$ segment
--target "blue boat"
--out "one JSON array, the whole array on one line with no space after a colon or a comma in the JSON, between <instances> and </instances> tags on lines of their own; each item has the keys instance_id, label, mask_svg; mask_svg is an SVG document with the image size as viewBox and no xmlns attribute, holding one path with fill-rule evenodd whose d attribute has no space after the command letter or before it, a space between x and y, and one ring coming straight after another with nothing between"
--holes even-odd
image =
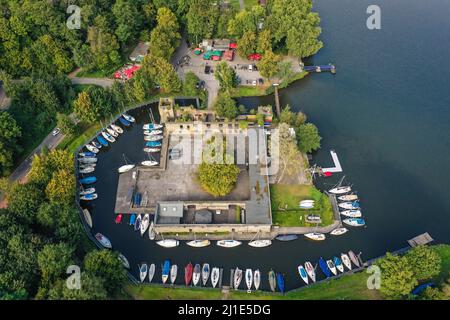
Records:
<instances>
[{"instance_id":1,"label":"blue boat","mask_svg":"<svg viewBox=\"0 0 450 320\"><path fill-rule=\"evenodd\" d=\"M415 288L411 293L413 295L418 295L428 287L435 287L435 284L432 282L429 282L422 284Z\"/></svg>"},{"instance_id":2,"label":"blue boat","mask_svg":"<svg viewBox=\"0 0 450 320\"><path fill-rule=\"evenodd\" d=\"M276 275L277 279L277 284L279 288L280 292L284 294L285 288L284 282L284 278L282 274L281 273L277 273Z\"/></svg>"},{"instance_id":3,"label":"blue boat","mask_svg":"<svg viewBox=\"0 0 450 320\"><path fill-rule=\"evenodd\" d=\"M98 179L94 176L89 176L84 178L79 181L82 184L92 184L96 182L97 180Z\"/></svg>"},{"instance_id":4,"label":"blue boat","mask_svg":"<svg viewBox=\"0 0 450 320\"><path fill-rule=\"evenodd\" d=\"M331 272L327 265L326 261L321 257L320 257L319 261L319 265L322 271L325 275L327 278L331 277Z\"/></svg>"},{"instance_id":5,"label":"blue boat","mask_svg":"<svg viewBox=\"0 0 450 320\"><path fill-rule=\"evenodd\" d=\"M141 195L140 193L136 193L134 197L134 205L136 206L140 206L141 202Z\"/></svg>"},{"instance_id":6,"label":"blue boat","mask_svg":"<svg viewBox=\"0 0 450 320\"><path fill-rule=\"evenodd\" d=\"M135 224L136 216L135 214L131 214L129 223L130 225L134 225Z\"/></svg>"},{"instance_id":7,"label":"blue boat","mask_svg":"<svg viewBox=\"0 0 450 320\"><path fill-rule=\"evenodd\" d=\"M344 267L342 263L341 259L335 256L333 259L334 264L338 271L339 270L340 272L344 272Z\"/></svg>"},{"instance_id":8,"label":"blue boat","mask_svg":"<svg viewBox=\"0 0 450 320\"><path fill-rule=\"evenodd\" d=\"M99 142L95 141L92 141L91 144L97 148L100 149L102 146Z\"/></svg>"},{"instance_id":9,"label":"blue boat","mask_svg":"<svg viewBox=\"0 0 450 320\"><path fill-rule=\"evenodd\" d=\"M120 117L119 120L121 123L122 124L125 126L130 126L130 122L125 119L122 117Z\"/></svg>"},{"instance_id":10,"label":"blue boat","mask_svg":"<svg viewBox=\"0 0 450 320\"><path fill-rule=\"evenodd\" d=\"M100 144L104 146L108 146L108 143L103 137L99 136L98 135L97 139Z\"/></svg>"},{"instance_id":11,"label":"blue boat","mask_svg":"<svg viewBox=\"0 0 450 320\"><path fill-rule=\"evenodd\" d=\"M146 142L145 146L148 147L156 147L161 146L161 142L157 141L148 141L150 142Z\"/></svg>"},{"instance_id":12,"label":"blue boat","mask_svg":"<svg viewBox=\"0 0 450 320\"><path fill-rule=\"evenodd\" d=\"M96 154L92 152L88 151L84 152L83 152L79 154L80 156L89 157L96 157Z\"/></svg>"},{"instance_id":13,"label":"blue boat","mask_svg":"<svg viewBox=\"0 0 450 320\"><path fill-rule=\"evenodd\" d=\"M169 276L170 272L171 265L170 264L170 260L166 260L163 265L162 268L162 281L164 284L167 280Z\"/></svg>"}]
</instances>

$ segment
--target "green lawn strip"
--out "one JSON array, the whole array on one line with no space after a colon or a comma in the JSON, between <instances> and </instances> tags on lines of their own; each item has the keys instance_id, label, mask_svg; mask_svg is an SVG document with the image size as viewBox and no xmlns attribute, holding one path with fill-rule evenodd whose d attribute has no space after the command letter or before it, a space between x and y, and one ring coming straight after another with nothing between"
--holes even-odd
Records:
<instances>
[{"instance_id":1,"label":"green lawn strip","mask_svg":"<svg viewBox=\"0 0 450 320\"><path fill-rule=\"evenodd\" d=\"M91 139L94 134L101 129L101 123L97 123L92 125L87 126L83 126L81 130L83 133L79 135L65 137L58 146L59 149L66 149L70 151L71 152L75 152L77 148L85 143L89 139Z\"/></svg>"},{"instance_id":2,"label":"green lawn strip","mask_svg":"<svg viewBox=\"0 0 450 320\"><path fill-rule=\"evenodd\" d=\"M442 283L448 279L450 278L450 245L444 244L439 245L433 246L433 249L438 253L442 260L441 266L441 270L440 274L435 278L436 285Z\"/></svg>"},{"instance_id":3,"label":"green lawn strip","mask_svg":"<svg viewBox=\"0 0 450 320\"><path fill-rule=\"evenodd\" d=\"M125 286L125 291L132 297L137 300L197 300L218 300L222 298L222 292L218 289L210 289L210 290L191 288L174 288L155 286L131 285Z\"/></svg>"},{"instance_id":4,"label":"green lawn strip","mask_svg":"<svg viewBox=\"0 0 450 320\"><path fill-rule=\"evenodd\" d=\"M231 93L232 98L233 97L237 97L256 96L262 96L267 94L266 89L267 91L267 86L237 86L239 87L233 89Z\"/></svg>"},{"instance_id":5,"label":"green lawn strip","mask_svg":"<svg viewBox=\"0 0 450 320\"><path fill-rule=\"evenodd\" d=\"M244 0L244 5L246 10L249 11L253 6L258 5L258 0Z\"/></svg>"},{"instance_id":6,"label":"green lawn strip","mask_svg":"<svg viewBox=\"0 0 450 320\"><path fill-rule=\"evenodd\" d=\"M102 71L87 71L81 70L81 71L77 73L76 77L79 78L102 78L109 77L110 75L110 73Z\"/></svg>"}]
</instances>

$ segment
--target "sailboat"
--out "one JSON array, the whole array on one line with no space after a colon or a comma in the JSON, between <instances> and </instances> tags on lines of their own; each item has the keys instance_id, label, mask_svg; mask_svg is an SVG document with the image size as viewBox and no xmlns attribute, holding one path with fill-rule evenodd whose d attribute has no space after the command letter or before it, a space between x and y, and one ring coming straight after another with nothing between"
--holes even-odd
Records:
<instances>
[{"instance_id":1,"label":"sailboat","mask_svg":"<svg viewBox=\"0 0 450 320\"><path fill-rule=\"evenodd\" d=\"M144 263L139 267L140 273L140 279L141 283L144 281L147 275L148 269L148 265L145 263Z\"/></svg>"},{"instance_id":2,"label":"sailboat","mask_svg":"<svg viewBox=\"0 0 450 320\"><path fill-rule=\"evenodd\" d=\"M270 246L272 243L272 241L268 239L259 239L259 234L259 232L258 232L253 240L252 238L252 240L247 244L252 247L259 248ZM255 238L257 237L258 237L256 240Z\"/></svg>"},{"instance_id":3,"label":"sailboat","mask_svg":"<svg viewBox=\"0 0 450 320\"><path fill-rule=\"evenodd\" d=\"M163 136L159 135L155 135L153 136L144 136L144 140L146 141L153 142L158 141L163 139Z\"/></svg>"},{"instance_id":4,"label":"sailboat","mask_svg":"<svg viewBox=\"0 0 450 320\"><path fill-rule=\"evenodd\" d=\"M122 117L126 120L133 123L135 122L135 118L125 113L121 115L123 116Z\"/></svg>"},{"instance_id":5,"label":"sailboat","mask_svg":"<svg viewBox=\"0 0 450 320\"><path fill-rule=\"evenodd\" d=\"M149 155L151 154L148 154L149 160L143 161L142 160L141 165L146 166L155 166L159 164L154 158Z\"/></svg>"},{"instance_id":6,"label":"sailboat","mask_svg":"<svg viewBox=\"0 0 450 320\"><path fill-rule=\"evenodd\" d=\"M331 235L338 236L346 233L347 231L348 233L348 229L344 227L339 228L335 229L330 232Z\"/></svg>"},{"instance_id":7,"label":"sailboat","mask_svg":"<svg viewBox=\"0 0 450 320\"><path fill-rule=\"evenodd\" d=\"M359 201L357 200L353 202L343 202L338 204L339 208L350 210L356 210L360 208Z\"/></svg>"},{"instance_id":8,"label":"sailboat","mask_svg":"<svg viewBox=\"0 0 450 320\"><path fill-rule=\"evenodd\" d=\"M125 119L122 117L119 118L120 123L127 127L130 126L130 122Z\"/></svg>"},{"instance_id":9,"label":"sailboat","mask_svg":"<svg viewBox=\"0 0 450 320\"><path fill-rule=\"evenodd\" d=\"M140 228L142 220L142 215L140 214L138 214L134 224L134 230L136 231L140 230Z\"/></svg>"},{"instance_id":10,"label":"sailboat","mask_svg":"<svg viewBox=\"0 0 450 320\"><path fill-rule=\"evenodd\" d=\"M120 135L114 130L110 128L106 128L106 131L112 136L116 138Z\"/></svg>"},{"instance_id":11,"label":"sailboat","mask_svg":"<svg viewBox=\"0 0 450 320\"><path fill-rule=\"evenodd\" d=\"M246 269L245 276L246 284L248 289L247 292L249 293L251 292L251 288L253 283L253 271L250 269Z\"/></svg>"},{"instance_id":12,"label":"sailboat","mask_svg":"<svg viewBox=\"0 0 450 320\"><path fill-rule=\"evenodd\" d=\"M329 190L330 193L337 194L343 194L347 193L351 191L351 187L349 186L342 186L334 188L333 188Z\"/></svg>"},{"instance_id":13,"label":"sailboat","mask_svg":"<svg viewBox=\"0 0 450 320\"><path fill-rule=\"evenodd\" d=\"M163 125L159 124L151 123L147 124L144 124L143 126L143 130L154 130L163 128Z\"/></svg>"},{"instance_id":14,"label":"sailboat","mask_svg":"<svg viewBox=\"0 0 450 320\"><path fill-rule=\"evenodd\" d=\"M101 144L98 142L94 140L92 142L91 140L91 145L97 148L97 149L101 149L102 148L102 144Z\"/></svg>"},{"instance_id":15,"label":"sailboat","mask_svg":"<svg viewBox=\"0 0 450 320\"><path fill-rule=\"evenodd\" d=\"M352 269L352 265L350 259L348 255L344 253L341 254L341 259L344 265L347 269L351 271Z\"/></svg>"},{"instance_id":16,"label":"sailboat","mask_svg":"<svg viewBox=\"0 0 450 320\"><path fill-rule=\"evenodd\" d=\"M86 164L90 164L95 163L99 160L97 158L93 157L81 157L83 158L78 158L78 161L81 163Z\"/></svg>"},{"instance_id":17,"label":"sailboat","mask_svg":"<svg viewBox=\"0 0 450 320\"><path fill-rule=\"evenodd\" d=\"M156 243L161 246L165 248L171 248L175 247L179 245L179 241L174 239L165 239L161 240L156 242Z\"/></svg>"},{"instance_id":18,"label":"sailboat","mask_svg":"<svg viewBox=\"0 0 450 320\"><path fill-rule=\"evenodd\" d=\"M115 138L108 133L104 131L102 131L101 135L108 141L112 143L113 143L117 140Z\"/></svg>"},{"instance_id":19,"label":"sailboat","mask_svg":"<svg viewBox=\"0 0 450 320\"><path fill-rule=\"evenodd\" d=\"M215 288L219 280L220 274L220 269L216 267L214 267L212 268L211 277L211 283L213 287L214 288Z\"/></svg>"},{"instance_id":20,"label":"sailboat","mask_svg":"<svg viewBox=\"0 0 450 320\"><path fill-rule=\"evenodd\" d=\"M94 193L90 194L84 195L80 197L80 200L86 201L90 201L95 200L98 198L98 194Z\"/></svg>"},{"instance_id":21,"label":"sailboat","mask_svg":"<svg viewBox=\"0 0 450 320\"><path fill-rule=\"evenodd\" d=\"M95 236L95 237L103 247L110 249L112 248L112 246L110 240L100 233L97 233Z\"/></svg>"},{"instance_id":22,"label":"sailboat","mask_svg":"<svg viewBox=\"0 0 450 320\"><path fill-rule=\"evenodd\" d=\"M152 282L152 280L154 276L156 268L155 264L153 262L150 266L148 274L149 278L149 282Z\"/></svg>"},{"instance_id":23,"label":"sailboat","mask_svg":"<svg viewBox=\"0 0 450 320\"><path fill-rule=\"evenodd\" d=\"M348 254L350 259L357 267L361 267L361 266L358 256L356 256L356 255L353 251L349 251Z\"/></svg>"},{"instance_id":24,"label":"sailboat","mask_svg":"<svg viewBox=\"0 0 450 320\"><path fill-rule=\"evenodd\" d=\"M344 272L344 267L342 261L338 257L334 257L333 260L335 266L338 271L343 272Z\"/></svg>"},{"instance_id":25,"label":"sailboat","mask_svg":"<svg viewBox=\"0 0 450 320\"><path fill-rule=\"evenodd\" d=\"M150 218L149 214L145 214L143 219L142 220L140 228L141 236L143 236L146 231L147 230L149 226L149 222Z\"/></svg>"},{"instance_id":26,"label":"sailboat","mask_svg":"<svg viewBox=\"0 0 450 320\"><path fill-rule=\"evenodd\" d=\"M154 240L156 236L156 233L154 229L154 224L152 220L149 227L149 238L150 240Z\"/></svg>"},{"instance_id":27,"label":"sailboat","mask_svg":"<svg viewBox=\"0 0 450 320\"><path fill-rule=\"evenodd\" d=\"M79 180L80 183L83 184L92 184L96 182L97 180L98 179L94 176L90 176Z\"/></svg>"},{"instance_id":28,"label":"sailboat","mask_svg":"<svg viewBox=\"0 0 450 320\"><path fill-rule=\"evenodd\" d=\"M308 275L304 267L302 266L304 265L299 265L298 268L298 272L303 281L308 285L309 284Z\"/></svg>"},{"instance_id":29,"label":"sailboat","mask_svg":"<svg viewBox=\"0 0 450 320\"><path fill-rule=\"evenodd\" d=\"M169 277L170 273L170 261L166 259L162 267L162 282L165 283Z\"/></svg>"},{"instance_id":30,"label":"sailboat","mask_svg":"<svg viewBox=\"0 0 450 320\"><path fill-rule=\"evenodd\" d=\"M260 286L261 280L261 275L259 269L256 269L254 272L253 278L255 290L258 290Z\"/></svg>"},{"instance_id":31,"label":"sailboat","mask_svg":"<svg viewBox=\"0 0 450 320\"><path fill-rule=\"evenodd\" d=\"M307 261L306 263L305 261L305 269L310 279L314 282L316 281L316 278L315 269L311 263L312 262Z\"/></svg>"},{"instance_id":32,"label":"sailboat","mask_svg":"<svg viewBox=\"0 0 450 320\"><path fill-rule=\"evenodd\" d=\"M200 280L201 274L201 268L199 264L196 264L194 267L193 275L192 277L192 281L194 286L197 286Z\"/></svg>"},{"instance_id":33,"label":"sailboat","mask_svg":"<svg viewBox=\"0 0 450 320\"><path fill-rule=\"evenodd\" d=\"M277 273L276 275L277 281L278 286L281 293L284 294L285 289L284 278L282 274L281 273Z\"/></svg>"},{"instance_id":34,"label":"sailboat","mask_svg":"<svg viewBox=\"0 0 450 320\"><path fill-rule=\"evenodd\" d=\"M122 263L124 267L124 268L129 269L130 269L130 265L128 259L121 253L119 253L118 258Z\"/></svg>"},{"instance_id":35,"label":"sailboat","mask_svg":"<svg viewBox=\"0 0 450 320\"><path fill-rule=\"evenodd\" d=\"M343 222L344 223L350 226L360 227L365 225L365 220L361 218L350 218L348 219L344 219Z\"/></svg>"},{"instance_id":36,"label":"sailboat","mask_svg":"<svg viewBox=\"0 0 450 320\"><path fill-rule=\"evenodd\" d=\"M344 216L354 218L358 218L362 216L362 214L360 210L345 210L340 212L340 214Z\"/></svg>"},{"instance_id":37,"label":"sailboat","mask_svg":"<svg viewBox=\"0 0 450 320\"><path fill-rule=\"evenodd\" d=\"M319 261L319 265L322 271L325 275L327 278L331 277L331 273L329 268L325 260L321 257L320 257Z\"/></svg>"},{"instance_id":38,"label":"sailboat","mask_svg":"<svg viewBox=\"0 0 450 320\"><path fill-rule=\"evenodd\" d=\"M79 193L80 196L86 195L90 194L95 193L96 189L92 187L91 188L83 189Z\"/></svg>"},{"instance_id":39,"label":"sailboat","mask_svg":"<svg viewBox=\"0 0 450 320\"><path fill-rule=\"evenodd\" d=\"M87 224L91 229L93 225L92 218L89 211L87 209L83 209L83 215Z\"/></svg>"},{"instance_id":40,"label":"sailboat","mask_svg":"<svg viewBox=\"0 0 450 320\"><path fill-rule=\"evenodd\" d=\"M172 284L174 284L176 280L178 268L177 269L177 264L176 266L175 264L171 266L170 275L170 280Z\"/></svg>"},{"instance_id":41,"label":"sailboat","mask_svg":"<svg viewBox=\"0 0 450 320\"><path fill-rule=\"evenodd\" d=\"M276 286L277 284L276 279L276 275L274 271L272 270L270 270L268 275L270 288L272 292L275 292L276 290Z\"/></svg>"},{"instance_id":42,"label":"sailboat","mask_svg":"<svg viewBox=\"0 0 450 320\"><path fill-rule=\"evenodd\" d=\"M151 136L157 135L161 135L162 134L162 130L144 130L144 135Z\"/></svg>"},{"instance_id":43,"label":"sailboat","mask_svg":"<svg viewBox=\"0 0 450 320\"><path fill-rule=\"evenodd\" d=\"M100 150L96 147L89 144L88 143L85 147L91 152L94 153L98 153L99 151Z\"/></svg>"},{"instance_id":44,"label":"sailboat","mask_svg":"<svg viewBox=\"0 0 450 320\"><path fill-rule=\"evenodd\" d=\"M236 267L234 274L234 288L237 289L238 289L242 279L242 275L243 273L241 269L237 268Z\"/></svg>"},{"instance_id":45,"label":"sailboat","mask_svg":"<svg viewBox=\"0 0 450 320\"><path fill-rule=\"evenodd\" d=\"M82 152L78 153L78 155L80 158L83 157L90 157L95 158L96 156L96 154L95 153L90 151L85 151L87 152Z\"/></svg>"},{"instance_id":46,"label":"sailboat","mask_svg":"<svg viewBox=\"0 0 450 320\"><path fill-rule=\"evenodd\" d=\"M113 130L119 134L122 134L124 132L122 128L120 126L113 124L110 125L110 126Z\"/></svg>"},{"instance_id":47,"label":"sailboat","mask_svg":"<svg viewBox=\"0 0 450 320\"><path fill-rule=\"evenodd\" d=\"M191 262L185 267L185 282L186 286L190 286L189 285L192 279L193 273L193 266Z\"/></svg>"},{"instance_id":48,"label":"sailboat","mask_svg":"<svg viewBox=\"0 0 450 320\"><path fill-rule=\"evenodd\" d=\"M199 248L205 247L210 245L210 241L206 239L202 240L198 239L194 240L192 240L187 242L186 244L189 246Z\"/></svg>"},{"instance_id":49,"label":"sailboat","mask_svg":"<svg viewBox=\"0 0 450 320\"><path fill-rule=\"evenodd\" d=\"M142 149L144 150L143 151L147 153L155 153L160 152L161 149L160 148L156 148L146 147Z\"/></svg>"},{"instance_id":50,"label":"sailboat","mask_svg":"<svg viewBox=\"0 0 450 320\"><path fill-rule=\"evenodd\" d=\"M210 273L210 267L208 263L204 263L202 269L202 282L204 286L205 286L208 280Z\"/></svg>"},{"instance_id":51,"label":"sailboat","mask_svg":"<svg viewBox=\"0 0 450 320\"><path fill-rule=\"evenodd\" d=\"M95 171L95 167L91 166L87 166L87 167L80 169L79 172L81 174L86 174L91 173Z\"/></svg>"},{"instance_id":52,"label":"sailboat","mask_svg":"<svg viewBox=\"0 0 450 320\"><path fill-rule=\"evenodd\" d=\"M231 248L236 247L242 244L241 242L236 240L230 239L226 240L221 240L217 241L217 246L223 247L226 248Z\"/></svg>"},{"instance_id":53,"label":"sailboat","mask_svg":"<svg viewBox=\"0 0 450 320\"><path fill-rule=\"evenodd\" d=\"M355 194L349 194L347 195L340 196L339 195L338 200L343 201L354 201L358 200L358 196Z\"/></svg>"},{"instance_id":54,"label":"sailboat","mask_svg":"<svg viewBox=\"0 0 450 320\"><path fill-rule=\"evenodd\" d=\"M135 167L135 165L133 164L128 164L128 162L125 156L125 154L123 154L123 157L126 164L118 168L118 172L120 173L124 173L129 171Z\"/></svg>"},{"instance_id":55,"label":"sailboat","mask_svg":"<svg viewBox=\"0 0 450 320\"><path fill-rule=\"evenodd\" d=\"M331 259L330 259L326 261L326 263L330 271L335 275L337 275L337 271L335 265Z\"/></svg>"},{"instance_id":56,"label":"sailboat","mask_svg":"<svg viewBox=\"0 0 450 320\"><path fill-rule=\"evenodd\" d=\"M325 234L316 232L314 232L310 233L304 234L304 236L312 240L318 241L322 241L326 239L326 238Z\"/></svg>"},{"instance_id":57,"label":"sailboat","mask_svg":"<svg viewBox=\"0 0 450 320\"><path fill-rule=\"evenodd\" d=\"M105 146L109 146L108 145L107 139L106 141L102 136L98 135L100 136L97 136L97 139L98 141L101 145L107 147Z\"/></svg>"}]
</instances>

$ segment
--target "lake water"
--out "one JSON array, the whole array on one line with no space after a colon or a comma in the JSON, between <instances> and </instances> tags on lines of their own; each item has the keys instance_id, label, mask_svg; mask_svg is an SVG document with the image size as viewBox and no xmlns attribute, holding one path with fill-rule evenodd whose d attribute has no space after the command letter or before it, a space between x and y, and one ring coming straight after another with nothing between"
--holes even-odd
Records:
<instances>
[{"instance_id":1,"label":"lake water","mask_svg":"<svg viewBox=\"0 0 450 320\"><path fill-rule=\"evenodd\" d=\"M111 239L114 248L129 258L135 276L140 262L157 263L156 281L161 282L160 264L167 258L179 266L178 284L184 283L183 268L188 262L205 263L224 268L224 283L229 284L229 270L236 267L260 269L263 274L263 287L267 289L267 273L271 268L285 274L287 288L291 289L303 285L295 270L299 264L309 260L316 263L320 256L328 258L349 250L362 253L363 261L406 246L406 240L427 231L438 242L450 242L450 89L448 56L450 52L450 2L443 0L416 1L404 0L389 1L323 0L315 2L315 10L320 13L324 48L309 61L318 64L336 63L338 74L313 74L281 91L281 102L306 113L311 121L317 125L323 138L322 147L315 155L312 162L325 167L332 165L329 149L336 149L347 180L359 194L367 227L355 229L343 236L316 243L302 239L287 243L274 242L271 247L253 250L245 244L235 249L218 248L214 245L201 249L193 249L183 243L175 249L164 249L133 231L131 226L114 223L114 200L118 177L116 169L123 164L122 153L133 162L144 160L141 124L136 125L127 131L112 147L110 151L99 154L99 167L95 174L100 179L96 185L100 198L93 205L94 232L101 232ZM382 15L381 30L366 29L366 8L372 4L380 5ZM273 96L259 98L245 98L238 101L249 106L274 103ZM324 189L332 185L343 175L337 175L330 178L319 180L318 185ZM134 113L142 124L149 115L145 108Z\"/></svg>"}]
</instances>

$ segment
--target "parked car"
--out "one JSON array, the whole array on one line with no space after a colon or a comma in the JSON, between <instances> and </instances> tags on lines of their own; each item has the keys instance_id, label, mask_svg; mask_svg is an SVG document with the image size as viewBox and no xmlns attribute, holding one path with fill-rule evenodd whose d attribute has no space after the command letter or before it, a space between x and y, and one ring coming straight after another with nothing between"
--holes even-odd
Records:
<instances>
[{"instance_id":1,"label":"parked car","mask_svg":"<svg viewBox=\"0 0 450 320\"><path fill-rule=\"evenodd\" d=\"M253 86L256 86L257 85L257 81L255 80L253 80L252 83Z\"/></svg>"},{"instance_id":2,"label":"parked car","mask_svg":"<svg viewBox=\"0 0 450 320\"><path fill-rule=\"evenodd\" d=\"M263 85L264 84L264 80L261 78L259 78L258 81L260 85Z\"/></svg>"},{"instance_id":3,"label":"parked car","mask_svg":"<svg viewBox=\"0 0 450 320\"><path fill-rule=\"evenodd\" d=\"M248 67L248 71L251 71L249 72L253 71L253 66L251 63Z\"/></svg>"},{"instance_id":4,"label":"parked car","mask_svg":"<svg viewBox=\"0 0 450 320\"><path fill-rule=\"evenodd\" d=\"M211 70L211 67L208 65L206 65L204 71L205 74L209 74Z\"/></svg>"},{"instance_id":5,"label":"parked car","mask_svg":"<svg viewBox=\"0 0 450 320\"><path fill-rule=\"evenodd\" d=\"M57 129L53 130L52 135L55 136L56 136L61 132L59 128L55 128Z\"/></svg>"}]
</instances>

